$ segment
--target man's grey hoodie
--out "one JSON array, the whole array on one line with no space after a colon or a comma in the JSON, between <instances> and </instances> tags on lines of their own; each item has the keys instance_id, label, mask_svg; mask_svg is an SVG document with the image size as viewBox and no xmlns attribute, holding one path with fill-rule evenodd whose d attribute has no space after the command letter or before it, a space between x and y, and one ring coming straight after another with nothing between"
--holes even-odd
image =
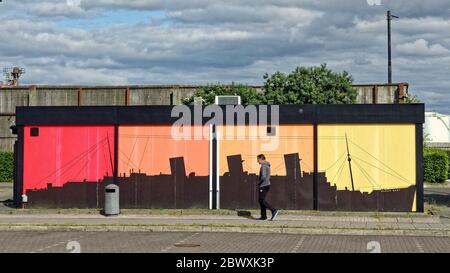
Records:
<instances>
[{"instance_id":1,"label":"man's grey hoodie","mask_svg":"<svg viewBox=\"0 0 450 273\"><path fill-rule=\"evenodd\" d=\"M267 162L262 163L261 166L259 176L258 186L261 188L262 187L270 186L270 163L266 161Z\"/></svg>"}]
</instances>

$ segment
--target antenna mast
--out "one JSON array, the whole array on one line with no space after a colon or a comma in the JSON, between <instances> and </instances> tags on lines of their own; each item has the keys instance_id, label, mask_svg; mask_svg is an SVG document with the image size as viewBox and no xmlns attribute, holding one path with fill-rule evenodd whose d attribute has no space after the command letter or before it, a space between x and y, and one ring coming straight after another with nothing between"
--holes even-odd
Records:
<instances>
[{"instance_id":1,"label":"antenna mast","mask_svg":"<svg viewBox=\"0 0 450 273\"><path fill-rule=\"evenodd\" d=\"M345 134L346 141L347 155L348 160L349 164L350 175L352 188L352 191L355 191L353 177L351 161L351 157L349 149L347 134Z\"/></svg>"},{"instance_id":2,"label":"antenna mast","mask_svg":"<svg viewBox=\"0 0 450 273\"><path fill-rule=\"evenodd\" d=\"M18 86L19 84L19 79L24 73L25 75L25 70L24 68L16 67L12 67L10 68L5 68L3 69L3 73L5 77L6 84L10 86Z\"/></svg>"}]
</instances>

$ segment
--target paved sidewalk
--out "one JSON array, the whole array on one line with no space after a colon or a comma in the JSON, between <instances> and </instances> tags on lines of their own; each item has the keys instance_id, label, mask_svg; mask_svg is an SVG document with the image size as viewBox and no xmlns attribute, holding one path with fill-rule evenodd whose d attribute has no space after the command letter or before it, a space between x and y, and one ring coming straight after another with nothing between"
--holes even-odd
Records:
<instances>
[{"instance_id":1,"label":"paved sidewalk","mask_svg":"<svg viewBox=\"0 0 450 273\"><path fill-rule=\"evenodd\" d=\"M450 223L442 223L439 217L431 216L409 217L384 217L380 218L364 216L326 216L304 215L281 215L274 221L256 221L250 216L244 217L229 215L182 215L178 216L168 215L122 215L114 217L105 217L101 215L59 214L12 215L2 214L0 218L0 230L63 230L104 231L160 231L225 232L277 233L310 234L336 234L359 235L385 235L450 236Z\"/></svg>"}]
</instances>

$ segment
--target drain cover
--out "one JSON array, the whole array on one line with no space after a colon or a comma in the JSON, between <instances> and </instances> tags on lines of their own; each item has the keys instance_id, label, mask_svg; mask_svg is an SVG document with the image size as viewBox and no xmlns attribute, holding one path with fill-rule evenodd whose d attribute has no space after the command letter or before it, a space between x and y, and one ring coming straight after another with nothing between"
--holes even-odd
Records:
<instances>
[{"instance_id":1,"label":"drain cover","mask_svg":"<svg viewBox=\"0 0 450 273\"><path fill-rule=\"evenodd\" d=\"M173 245L176 247L185 248L189 248L200 247L200 244L191 244L185 243L182 243L178 244Z\"/></svg>"}]
</instances>

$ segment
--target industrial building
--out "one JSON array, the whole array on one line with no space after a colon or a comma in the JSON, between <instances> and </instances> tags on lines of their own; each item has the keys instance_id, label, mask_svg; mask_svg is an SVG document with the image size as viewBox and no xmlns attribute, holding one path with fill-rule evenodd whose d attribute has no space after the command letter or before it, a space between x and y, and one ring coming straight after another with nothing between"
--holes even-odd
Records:
<instances>
[{"instance_id":1,"label":"industrial building","mask_svg":"<svg viewBox=\"0 0 450 273\"><path fill-rule=\"evenodd\" d=\"M202 118L198 124L191 118L189 129L210 132L207 138L176 139L170 131L177 118L172 115L173 106L29 107L18 107L14 132L18 137L15 146L16 175L14 186L14 202L19 206L55 208L102 208L104 204L104 193L106 185L114 183L120 187L120 205L124 208L195 208L254 209L258 206L256 188L258 169L255 156L263 151L273 166L271 172L272 190L269 200L281 209L318 210L423 212L423 182L422 157L424 110L424 104L378 104L374 105L298 105L258 106L258 120L246 119L242 125L226 118L217 125L207 125L208 119ZM261 122L261 106L279 109L279 124L273 127ZM263 133L256 136L233 137L228 134L240 126L246 130L254 128ZM268 151L263 148L267 141L274 141L278 144ZM193 114L195 106L186 106Z\"/></svg>"}]
</instances>

